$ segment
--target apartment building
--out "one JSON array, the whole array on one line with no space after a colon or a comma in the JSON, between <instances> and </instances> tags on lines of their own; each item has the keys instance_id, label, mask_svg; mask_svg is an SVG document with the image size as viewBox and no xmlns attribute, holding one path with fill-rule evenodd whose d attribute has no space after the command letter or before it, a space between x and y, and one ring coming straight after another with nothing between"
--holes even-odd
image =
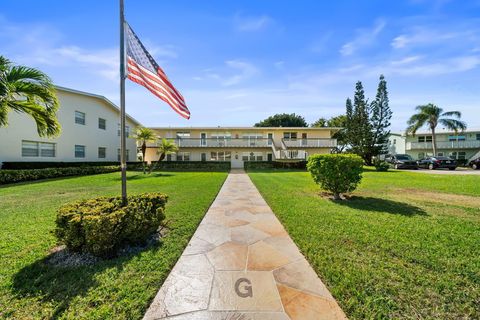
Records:
<instances>
[{"instance_id":1,"label":"apartment building","mask_svg":"<svg viewBox=\"0 0 480 320\"><path fill-rule=\"evenodd\" d=\"M28 115L9 112L9 126L0 128L0 162L11 161L38 162L36 161L60 162L77 161L81 162L90 161L119 161L120 149L120 139L119 108L105 97L98 95L62 87L56 87L60 105L57 116L62 128L60 136L53 138L44 138L38 136L35 122ZM127 161L137 161L136 139L127 138ZM140 125L138 121L127 115L126 127L127 135L134 131L136 127Z\"/></svg>"},{"instance_id":2,"label":"apartment building","mask_svg":"<svg viewBox=\"0 0 480 320\"><path fill-rule=\"evenodd\" d=\"M306 160L310 154L329 153L337 144L336 140L331 138L333 134L339 128L274 127L158 127L153 129L159 137L173 140L179 148L178 153L166 156L165 161L230 161L233 168L243 168L245 161L299 161ZM149 144L147 149L146 160L150 162L158 159L157 149L154 144Z\"/></svg>"},{"instance_id":3,"label":"apartment building","mask_svg":"<svg viewBox=\"0 0 480 320\"><path fill-rule=\"evenodd\" d=\"M437 156L448 156L455 159L469 161L474 159L480 157L480 130L469 130L457 133L453 132L443 131L436 133ZM432 133L422 132L424 133L418 133L414 136L409 135L405 137L405 147L406 153L410 155L415 159L420 159L433 154L432 147Z\"/></svg>"}]
</instances>

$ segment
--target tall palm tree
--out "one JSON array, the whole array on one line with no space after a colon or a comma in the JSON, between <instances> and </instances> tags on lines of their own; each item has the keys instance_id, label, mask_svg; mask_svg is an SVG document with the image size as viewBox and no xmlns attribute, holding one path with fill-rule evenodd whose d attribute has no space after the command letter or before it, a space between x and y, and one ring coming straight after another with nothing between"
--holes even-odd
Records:
<instances>
[{"instance_id":1,"label":"tall palm tree","mask_svg":"<svg viewBox=\"0 0 480 320\"><path fill-rule=\"evenodd\" d=\"M151 173L159 163L165 159L166 155L175 153L178 151L178 147L172 140L168 140L164 138L162 138L159 145L158 146L158 150L159 158L156 164L151 165L149 173Z\"/></svg>"},{"instance_id":2,"label":"tall palm tree","mask_svg":"<svg viewBox=\"0 0 480 320\"><path fill-rule=\"evenodd\" d=\"M137 141L141 143L142 160L143 166L143 172L145 175L146 171L145 160L147 146L146 143L149 142L154 142L157 138L157 137L154 132L154 131L149 128L143 127L138 127L134 136L133 136Z\"/></svg>"},{"instance_id":3,"label":"tall palm tree","mask_svg":"<svg viewBox=\"0 0 480 320\"><path fill-rule=\"evenodd\" d=\"M411 116L407 123L408 124L407 133L414 135L419 129L425 125L427 125L432 133L432 147L434 156L437 154L435 130L438 124L440 124L446 128L455 131L456 134L459 131L464 131L467 127L466 123L459 120L461 117L461 112L457 111L450 111L444 112L443 109L431 103L424 105L420 105L416 107L417 113Z\"/></svg>"},{"instance_id":4,"label":"tall palm tree","mask_svg":"<svg viewBox=\"0 0 480 320\"><path fill-rule=\"evenodd\" d=\"M11 111L27 114L33 118L36 124L39 136L53 137L60 133L61 128L56 116L57 111L59 106L54 86L49 77L44 73L36 69L24 66L14 66L9 60L0 55L0 127L8 125L8 113Z\"/></svg>"}]
</instances>

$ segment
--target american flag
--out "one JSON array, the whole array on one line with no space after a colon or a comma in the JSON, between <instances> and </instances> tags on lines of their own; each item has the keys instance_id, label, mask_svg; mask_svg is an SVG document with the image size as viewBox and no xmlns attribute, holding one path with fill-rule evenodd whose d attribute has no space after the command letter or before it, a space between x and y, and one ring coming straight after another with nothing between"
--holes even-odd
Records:
<instances>
[{"instance_id":1,"label":"american flag","mask_svg":"<svg viewBox=\"0 0 480 320\"><path fill-rule=\"evenodd\" d=\"M125 23L127 58L127 77L131 80L145 87L155 95L167 103L179 114L186 119L190 119L190 112L186 106L184 98L175 88L171 83L165 73L149 53L126 21Z\"/></svg>"}]
</instances>

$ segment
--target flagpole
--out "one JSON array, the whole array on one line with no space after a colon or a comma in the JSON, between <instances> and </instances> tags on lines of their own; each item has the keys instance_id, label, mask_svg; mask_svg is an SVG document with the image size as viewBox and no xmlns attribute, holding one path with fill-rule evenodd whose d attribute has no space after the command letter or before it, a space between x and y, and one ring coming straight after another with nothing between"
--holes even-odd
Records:
<instances>
[{"instance_id":1,"label":"flagpole","mask_svg":"<svg viewBox=\"0 0 480 320\"><path fill-rule=\"evenodd\" d=\"M120 108L121 146L120 161L121 159L121 181L122 199L124 205L127 201L126 171L126 133L125 126L126 128L125 120L126 116L125 109L125 58L124 21L124 0L120 0Z\"/></svg>"}]
</instances>

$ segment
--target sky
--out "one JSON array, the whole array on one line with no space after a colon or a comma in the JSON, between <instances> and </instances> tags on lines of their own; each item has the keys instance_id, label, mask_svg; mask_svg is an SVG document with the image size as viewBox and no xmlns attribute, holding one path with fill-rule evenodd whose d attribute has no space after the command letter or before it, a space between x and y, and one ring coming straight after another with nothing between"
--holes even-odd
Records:
<instances>
[{"instance_id":1,"label":"sky","mask_svg":"<svg viewBox=\"0 0 480 320\"><path fill-rule=\"evenodd\" d=\"M244 0L240 1L200 0L125 0L125 12L128 22L183 96L192 114L190 121L180 117L163 102L135 83L126 81L126 112L146 126L249 126L275 113L294 113L304 116L308 123L344 113L346 98L352 97L356 81L363 81L367 98L374 99L380 73L386 77L393 116L391 130L397 132L404 131L408 119L418 104L434 103L446 110L459 110L470 128L480 128L480 0L438 0L370 1ZM115 103L119 103L119 32L118 1L108 0L67 1L63 0L0 0L0 53L16 63L38 68L47 73L57 85L103 95Z\"/></svg>"}]
</instances>

